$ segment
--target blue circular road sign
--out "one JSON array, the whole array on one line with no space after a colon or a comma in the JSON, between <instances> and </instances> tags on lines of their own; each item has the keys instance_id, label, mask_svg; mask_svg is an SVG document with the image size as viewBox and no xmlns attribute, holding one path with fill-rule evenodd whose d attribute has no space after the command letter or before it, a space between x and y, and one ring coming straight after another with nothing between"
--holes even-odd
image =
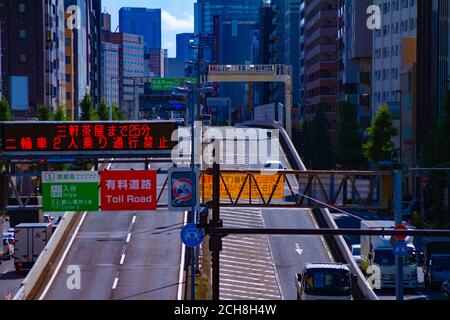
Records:
<instances>
[{"instance_id":1,"label":"blue circular road sign","mask_svg":"<svg viewBox=\"0 0 450 320\"><path fill-rule=\"evenodd\" d=\"M188 247L199 247L202 242L205 236L205 232L204 229L202 229L198 228L196 224L190 223L183 227L182 231L181 232L181 239L184 244Z\"/></svg>"},{"instance_id":2,"label":"blue circular road sign","mask_svg":"<svg viewBox=\"0 0 450 320\"><path fill-rule=\"evenodd\" d=\"M407 246L405 242L403 241L398 241L393 245L393 249L395 256L402 258L406 257L407 251Z\"/></svg>"}]
</instances>

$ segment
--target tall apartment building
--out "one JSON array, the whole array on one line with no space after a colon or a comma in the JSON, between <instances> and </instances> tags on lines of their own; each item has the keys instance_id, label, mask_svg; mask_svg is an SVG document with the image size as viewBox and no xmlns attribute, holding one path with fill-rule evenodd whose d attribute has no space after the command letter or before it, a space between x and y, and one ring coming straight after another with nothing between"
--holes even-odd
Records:
<instances>
[{"instance_id":1,"label":"tall apartment building","mask_svg":"<svg viewBox=\"0 0 450 320\"><path fill-rule=\"evenodd\" d=\"M120 102L119 89L119 65L120 67L119 58L119 45L112 43L102 41L101 48L101 52L102 60L101 64L102 76L101 86L102 98L107 104L108 106L112 106L113 103L118 107Z\"/></svg>"},{"instance_id":2,"label":"tall apartment building","mask_svg":"<svg viewBox=\"0 0 450 320\"><path fill-rule=\"evenodd\" d=\"M375 4L381 8L382 15L381 24L381 29L375 29L373 35L373 54L372 87L373 94L372 105L372 117L376 113L380 105L387 104L391 106L394 115L398 113L398 105L400 98L400 69L402 64L401 45L403 38L416 36L417 22L417 9L416 0L394 0L390 1L382 0L376 0Z\"/></svg>"},{"instance_id":3,"label":"tall apartment building","mask_svg":"<svg viewBox=\"0 0 450 320\"><path fill-rule=\"evenodd\" d=\"M64 7L61 1L53 0L40 0L23 2L0 0L0 17L2 33L2 74L3 78L2 87L3 95L9 100L14 118L30 118L35 116L37 106L41 104L49 105L52 109L56 109L57 105L65 103L65 69L64 61L65 57L64 46Z\"/></svg>"},{"instance_id":4,"label":"tall apartment building","mask_svg":"<svg viewBox=\"0 0 450 320\"><path fill-rule=\"evenodd\" d=\"M442 118L444 114L442 99L447 90L450 90L450 5L449 0L428 0L428 1L418 1L417 59L417 85L420 90L418 91L417 112L417 124L416 128L417 132L417 157L421 158L423 151L423 145L431 129L439 118Z\"/></svg>"},{"instance_id":5,"label":"tall apartment building","mask_svg":"<svg viewBox=\"0 0 450 320\"><path fill-rule=\"evenodd\" d=\"M305 10L305 97L304 120L308 121L313 121L316 110L319 106L323 106L325 109L330 137L334 139L336 132L336 96L337 92L336 69L336 59L337 19L338 13L336 1L328 0L307 0Z\"/></svg>"},{"instance_id":6,"label":"tall apartment building","mask_svg":"<svg viewBox=\"0 0 450 320\"><path fill-rule=\"evenodd\" d=\"M146 76L145 72L144 55L144 41L143 36L118 32L120 33L108 33L104 34L104 41L118 45L119 49L119 75L120 79L119 84L119 95L120 105L125 114L131 119L134 118L135 114L136 101L138 100L139 95L143 94L143 89L140 85L139 78Z\"/></svg>"},{"instance_id":7,"label":"tall apartment building","mask_svg":"<svg viewBox=\"0 0 450 320\"><path fill-rule=\"evenodd\" d=\"M102 14L101 0L88 0L88 6L89 28L88 35L89 49L90 69L89 73L90 89L90 94L93 99L94 104L98 105L102 96L102 87L101 85L102 81L101 62L102 64L101 50Z\"/></svg>"},{"instance_id":8,"label":"tall apartment building","mask_svg":"<svg viewBox=\"0 0 450 320\"><path fill-rule=\"evenodd\" d=\"M65 88L66 94L66 104L65 104L67 119L71 120L75 120L75 114L76 80L75 63L76 59L75 54L75 35L74 30L69 28L65 28L65 72L66 84ZM65 13L65 17L66 21L70 18L71 14L69 13Z\"/></svg>"},{"instance_id":9,"label":"tall apartment building","mask_svg":"<svg viewBox=\"0 0 450 320\"><path fill-rule=\"evenodd\" d=\"M161 9L135 8L125 7L120 9L119 14L119 24L120 32L124 33L135 34L143 36L144 40L145 54L150 53L150 49L161 49Z\"/></svg>"},{"instance_id":10,"label":"tall apartment building","mask_svg":"<svg viewBox=\"0 0 450 320\"><path fill-rule=\"evenodd\" d=\"M95 105L98 104L102 95L101 90L101 72L100 68L101 62L101 0L94 1L92 0L65 0L64 3L66 10L72 17L78 17L74 28L72 25L68 28L73 32L73 60L68 62L66 58L66 63L72 64L75 71L73 80L75 93L73 98L74 114L76 120L80 115L79 105L86 95L90 95ZM75 23L71 17L70 25Z\"/></svg>"},{"instance_id":11,"label":"tall apartment building","mask_svg":"<svg viewBox=\"0 0 450 320\"><path fill-rule=\"evenodd\" d=\"M358 108L358 121L361 128L366 130L371 124L371 80L372 58L372 30L366 27L367 17L366 10L374 2L371 0L338 0L338 29L337 52L337 99L339 104L348 101Z\"/></svg>"}]
</instances>

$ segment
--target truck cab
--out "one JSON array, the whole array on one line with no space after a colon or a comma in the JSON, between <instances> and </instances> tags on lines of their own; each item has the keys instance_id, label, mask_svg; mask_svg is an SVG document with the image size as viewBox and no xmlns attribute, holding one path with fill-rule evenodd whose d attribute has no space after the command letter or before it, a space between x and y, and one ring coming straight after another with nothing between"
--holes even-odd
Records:
<instances>
[{"instance_id":1,"label":"truck cab","mask_svg":"<svg viewBox=\"0 0 450 320\"><path fill-rule=\"evenodd\" d=\"M380 286L374 289L395 288L396 280L396 259L391 242L391 236L361 236L361 268L367 277L374 273L376 269L380 272ZM416 249L414 245L414 237L408 236L405 240L407 247L407 254L403 261L403 287L414 289L418 287L417 271L417 260ZM361 230L367 230L382 229L391 230L395 228L395 221L361 221ZM405 224L410 229L414 229L413 226Z\"/></svg>"},{"instance_id":2,"label":"truck cab","mask_svg":"<svg viewBox=\"0 0 450 320\"><path fill-rule=\"evenodd\" d=\"M437 287L439 286L450 277L450 239L427 239L425 246L424 255L424 262L423 269L425 285L429 287Z\"/></svg>"},{"instance_id":3,"label":"truck cab","mask_svg":"<svg viewBox=\"0 0 450 320\"><path fill-rule=\"evenodd\" d=\"M296 275L297 293L297 300L352 300L352 283L357 282L357 277L352 275L348 265L337 263L314 263L306 265L302 273Z\"/></svg>"}]
</instances>

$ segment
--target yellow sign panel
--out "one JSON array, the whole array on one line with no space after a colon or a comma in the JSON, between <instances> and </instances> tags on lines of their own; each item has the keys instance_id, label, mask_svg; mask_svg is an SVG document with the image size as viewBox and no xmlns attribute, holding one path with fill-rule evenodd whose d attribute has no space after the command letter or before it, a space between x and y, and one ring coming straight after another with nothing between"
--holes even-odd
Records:
<instances>
[{"instance_id":1,"label":"yellow sign panel","mask_svg":"<svg viewBox=\"0 0 450 320\"><path fill-rule=\"evenodd\" d=\"M236 200L241 192L240 199L250 199L250 184L251 186L251 195L252 199L259 200L261 199L261 193L265 200L269 199L278 181L278 185L272 198L273 199L284 199L284 177L277 174L273 175L253 174L254 175L242 174L222 174L220 192L220 199L229 199L231 195L232 200ZM200 191L203 199L207 198L212 199L212 183L213 177L204 173L200 179ZM243 189L244 182L245 185Z\"/></svg>"}]
</instances>

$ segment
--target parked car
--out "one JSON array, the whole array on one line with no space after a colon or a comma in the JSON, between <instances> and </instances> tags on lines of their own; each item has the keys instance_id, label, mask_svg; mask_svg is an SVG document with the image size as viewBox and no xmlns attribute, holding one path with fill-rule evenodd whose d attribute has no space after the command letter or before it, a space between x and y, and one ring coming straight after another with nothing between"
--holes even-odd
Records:
<instances>
[{"instance_id":1,"label":"parked car","mask_svg":"<svg viewBox=\"0 0 450 320\"><path fill-rule=\"evenodd\" d=\"M443 283L441 287L441 289L442 293L446 296L449 301L450 299L450 278L448 279L444 282Z\"/></svg>"},{"instance_id":2,"label":"parked car","mask_svg":"<svg viewBox=\"0 0 450 320\"><path fill-rule=\"evenodd\" d=\"M361 245L357 244L356 245L352 245L351 249L353 257L358 265L359 267L361 263Z\"/></svg>"}]
</instances>

